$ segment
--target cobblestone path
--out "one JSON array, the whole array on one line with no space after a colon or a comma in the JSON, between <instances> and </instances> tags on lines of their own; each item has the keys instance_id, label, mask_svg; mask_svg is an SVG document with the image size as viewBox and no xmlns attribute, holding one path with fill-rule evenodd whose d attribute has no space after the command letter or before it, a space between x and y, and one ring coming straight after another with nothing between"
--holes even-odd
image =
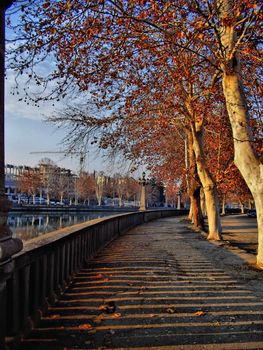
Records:
<instances>
[{"instance_id":1,"label":"cobblestone path","mask_svg":"<svg viewBox=\"0 0 263 350\"><path fill-rule=\"evenodd\" d=\"M80 271L59 301L48 310L48 314L43 317L39 325L21 345L21 350L112 349L185 349L189 350L194 349L263 349L263 300L256 296L243 279L237 278L224 269L224 263L215 253L218 248L188 228L182 218L168 218L148 223L132 230L112 243L93 260L89 266ZM231 259L232 252L226 252L226 260Z\"/></svg>"}]
</instances>

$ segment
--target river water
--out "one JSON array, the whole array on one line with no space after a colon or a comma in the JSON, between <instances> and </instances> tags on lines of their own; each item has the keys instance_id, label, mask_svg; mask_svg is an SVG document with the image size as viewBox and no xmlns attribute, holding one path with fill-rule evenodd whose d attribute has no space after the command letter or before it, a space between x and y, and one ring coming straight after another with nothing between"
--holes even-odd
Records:
<instances>
[{"instance_id":1,"label":"river water","mask_svg":"<svg viewBox=\"0 0 263 350\"><path fill-rule=\"evenodd\" d=\"M114 215L118 214L118 212L101 212L97 211L91 212L57 212L43 212L39 213L25 212L10 212L8 218L8 224L12 231L14 237L18 237L24 241L31 239L44 234L67 226L71 226L75 224L94 219L107 216Z\"/></svg>"}]
</instances>

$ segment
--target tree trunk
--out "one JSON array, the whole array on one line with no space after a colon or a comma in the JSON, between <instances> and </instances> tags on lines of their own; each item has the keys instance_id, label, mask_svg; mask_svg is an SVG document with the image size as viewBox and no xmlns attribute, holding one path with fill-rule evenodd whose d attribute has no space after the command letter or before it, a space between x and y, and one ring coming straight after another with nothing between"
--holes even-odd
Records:
<instances>
[{"instance_id":1,"label":"tree trunk","mask_svg":"<svg viewBox=\"0 0 263 350\"><path fill-rule=\"evenodd\" d=\"M195 227L199 228L203 227L203 217L200 204L200 192L201 186L197 171L196 161L193 146L193 140L192 133L189 129L187 133L187 138L189 165L187 170L188 176L188 182L187 180L188 188L188 194L190 199L191 209L191 218L189 212L189 218L192 220Z\"/></svg>"},{"instance_id":2,"label":"tree trunk","mask_svg":"<svg viewBox=\"0 0 263 350\"><path fill-rule=\"evenodd\" d=\"M241 214L244 214L245 213L245 209L244 204L241 200L239 200L241 212Z\"/></svg>"},{"instance_id":3,"label":"tree trunk","mask_svg":"<svg viewBox=\"0 0 263 350\"><path fill-rule=\"evenodd\" d=\"M203 228L203 218L201 210L200 201L200 187L199 187L188 197L190 197L191 209L191 219L194 225L194 227L199 228Z\"/></svg>"},{"instance_id":4,"label":"tree trunk","mask_svg":"<svg viewBox=\"0 0 263 350\"><path fill-rule=\"evenodd\" d=\"M262 201L259 197L263 198L263 165L253 152L250 141L250 133L248 127L248 114L242 91L242 87L241 82L239 82L238 76L229 75L225 72L223 80L223 88L232 129L234 141L234 147L235 157L234 162L241 173L251 192L254 199L255 205L257 212L258 234L258 247L257 264L259 268L263 269L263 210Z\"/></svg>"},{"instance_id":5,"label":"tree trunk","mask_svg":"<svg viewBox=\"0 0 263 350\"><path fill-rule=\"evenodd\" d=\"M195 153L198 175L202 184L204 192L207 212L208 223L209 229L209 233L207 239L212 240L221 240L222 238L221 233L222 231L220 219L219 202L217 193L216 186L207 168L205 160L203 153L202 144L202 127L196 127L192 124L191 126L193 139L193 148Z\"/></svg>"},{"instance_id":6,"label":"tree trunk","mask_svg":"<svg viewBox=\"0 0 263 350\"><path fill-rule=\"evenodd\" d=\"M253 196L257 213L258 233L258 243L257 266L263 270L263 165L260 160L255 154L251 144L252 139L250 129L248 123L249 119L249 115L240 73L240 63L239 58L233 49L237 41L237 37L235 28L231 26L226 26L222 28L221 40L225 55L222 61L221 67L223 74L222 86L229 118L231 125L234 143L234 162L241 173ZM221 15L225 17L231 17L233 14L233 9L232 2L228 0L224 0L220 3L222 10Z\"/></svg>"},{"instance_id":7,"label":"tree trunk","mask_svg":"<svg viewBox=\"0 0 263 350\"><path fill-rule=\"evenodd\" d=\"M206 217L207 215L206 205L205 200L204 191L202 187L201 186L200 193L200 204L201 210L203 217Z\"/></svg>"},{"instance_id":8,"label":"tree trunk","mask_svg":"<svg viewBox=\"0 0 263 350\"><path fill-rule=\"evenodd\" d=\"M254 192L253 196L254 198L257 215L258 231L258 245L257 260L257 264L258 268L263 269L263 193L257 192L259 193Z\"/></svg>"},{"instance_id":9,"label":"tree trunk","mask_svg":"<svg viewBox=\"0 0 263 350\"><path fill-rule=\"evenodd\" d=\"M192 200L190 196L189 195L190 201L190 206L189 210L188 219L191 220L192 223L194 223L193 218L192 201Z\"/></svg>"},{"instance_id":10,"label":"tree trunk","mask_svg":"<svg viewBox=\"0 0 263 350\"><path fill-rule=\"evenodd\" d=\"M222 204L222 206L221 215L225 215L226 214L225 209L225 195L223 195Z\"/></svg>"}]
</instances>

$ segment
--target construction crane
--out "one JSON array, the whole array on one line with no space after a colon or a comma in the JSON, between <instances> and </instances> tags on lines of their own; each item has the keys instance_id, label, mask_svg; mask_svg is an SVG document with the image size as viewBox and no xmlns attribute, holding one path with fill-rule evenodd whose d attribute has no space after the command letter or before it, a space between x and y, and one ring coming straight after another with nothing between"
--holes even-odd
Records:
<instances>
[{"instance_id":1,"label":"construction crane","mask_svg":"<svg viewBox=\"0 0 263 350\"><path fill-rule=\"evenodd\" d=\"M88 152L88 151L86 152L82 150L83 151L76 152L78 151L70 151L72 152L64 151L34 151L29 153L32 154L63 154L65 158L66 157L70 155L77 154L79 154L79 174L81 174L83 173L85 169L85 165L86 155Z\"/></svg>"}]
</instances>

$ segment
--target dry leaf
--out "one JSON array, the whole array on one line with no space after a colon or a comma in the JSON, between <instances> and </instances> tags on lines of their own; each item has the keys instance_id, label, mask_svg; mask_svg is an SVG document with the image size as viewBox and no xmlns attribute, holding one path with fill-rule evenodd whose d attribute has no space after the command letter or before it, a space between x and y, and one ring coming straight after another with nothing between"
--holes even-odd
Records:
<instances>
[{"instance_id":1,"label":"dry leaf","mask_svg":"<svg viewBox=\"0 0 263 350\"><path fill-rule=\"evenodd\" d=\"M121 317L121 313L114 313L112 316L112 318L120 318Z\"/></svg>"},{"instance_id":2,"label":"dry leaf","mask_svg":"<svg viewBox=\"0 0 263 350\"><path fill-rule=\"evenodd\" d=\"M103 305L99 306L99 310L106 312L108 314L112 314L114 313L116 309L116 305L114 301L109 301L109 302Z\"/></svg>"},{"instance_id":3,"label":"dry leaf","mask_svg":"<svg viewBox=\"0 0 263 350\"><path fill-rule=\"evenodd\" d=\"M171 314L176 313L176 309L172 307L172 308L165 309L167 310L165 311Z\"/></svg>"},{"instance_id":4,"label":"dry leaf","mask_svg":"<svg viewBox=\"0 0 263 350\"><path fill-rule=\"evenodd\" d=\"M106 310L107 306L105 305L101 305L100 307L99 305L99 310L104 311Z\"/></svg>"},{"instance_id":5,"label":"dry leaf","mask_svg":"<svg viewBox=\"0 0 263 350\"><path fill-rule=\"evenodd\" d=\"M202 316L206 314L204 311L197 311L193 314L197 316Z\"/></svg>"},{"instance_id":6,"label":"dry leaf","mask_svg":"<svg viewBox=\"0 0 263 350\"><path fill-rule=\"evenodd\" d=\"M79 325L78 328L82 330L88 330L92 328L93 328L91 324L81 324L83 325Z\"/></svg>"}]
</instances>

